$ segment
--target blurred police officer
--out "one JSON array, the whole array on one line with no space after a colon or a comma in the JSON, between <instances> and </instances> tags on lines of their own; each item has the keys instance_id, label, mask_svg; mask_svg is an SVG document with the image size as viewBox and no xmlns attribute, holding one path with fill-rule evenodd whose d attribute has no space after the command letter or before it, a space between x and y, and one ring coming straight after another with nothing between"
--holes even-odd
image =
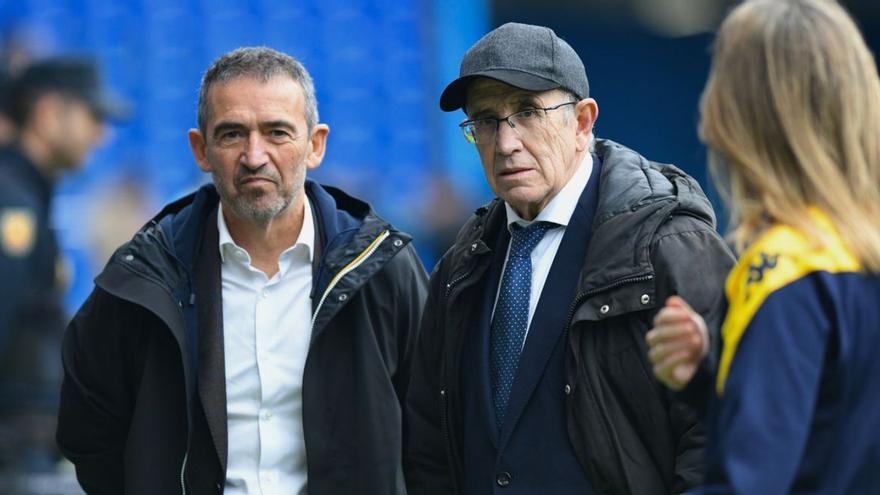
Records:
<instances>
[{"instance_id":1,"label":"blurred police officer","mask_svg":"<svg viewBox=\"0 0 880 495\"><path fill-rule=\"evenodd\" d=\"M58 245L49 220L53 186L60 175L78 169L102 138L106 117L121 116L122 106L110 99L101 87L96 66L87 60L68 58L53 58L34 63L12 80L6 112L18 131L11 144L0 151L0 468L33 471L51 469L54 457L54 423L61 377L59 357L60 337L65 321L61 303L62 290L58 268Z\"/></svg>"},{"instance_id":2,"label":"blurred police officer","mask_svg":"<svg viewBox=\"0 0 880 495\"><path fill-rule=\"evenodd\" d=\"M9 73L4 67L0 67L0 147L8 146L14 137L14 127L11 120L8 115L8 110L9 94L11 83L11 77Z\"/></svg>"}]
</instances>

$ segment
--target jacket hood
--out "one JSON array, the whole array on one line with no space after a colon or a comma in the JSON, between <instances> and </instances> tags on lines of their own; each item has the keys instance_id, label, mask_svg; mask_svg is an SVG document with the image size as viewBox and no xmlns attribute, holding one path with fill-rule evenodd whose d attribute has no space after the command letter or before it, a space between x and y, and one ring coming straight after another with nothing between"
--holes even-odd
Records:
<instances>
[{"instance_id":1,"label":"jacket hood","mask_svg":"<svg viewBox=\"0 0 880 495\"><path fill-rule=\"evenodd\" d=\"M652 162L631 149L609 140L597 140L596 152L603 163L599 189L599 202L593 225L593 232L581 279L582 292L598 292L629 278L654 276L650 256L650 244L661 225L673 215L689 215L715 228L715 215L710 203L695 180L673 165Z\"/></svg>"},{"instance_id":2,"label":"jacket hood","mask_svg":"<svg viewBox=\"0 0 880 495\"><path fill-rule=\"evenodd\" d=\"M714 210L698 182L674 165L650 161L633 150L611 140L599 139L596 142L596 153L603 162L603 173L600 179L600 196L595 227L611 217L660 201L675 201L677 213L689 214L701 219L714 226L715 222Z\"/></svg>"}]
</instances>

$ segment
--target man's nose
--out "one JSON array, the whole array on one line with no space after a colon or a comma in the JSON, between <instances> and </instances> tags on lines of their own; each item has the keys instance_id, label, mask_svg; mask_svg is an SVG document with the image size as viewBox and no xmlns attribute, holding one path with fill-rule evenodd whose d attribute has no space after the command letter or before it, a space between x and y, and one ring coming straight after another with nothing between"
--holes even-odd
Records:
<instances>
[{"instance_id":1,"label":"man's nose","mask_svg":"<svg viewBox=\"0 0 880 495\"><path fill-rule=\"evenodd\" d=\"M518 150L521 146L521 137L517 129L512 126L506 121L500 121L499 120L495 138L495 143L496 151L505 155L509 155Z\"/></svg>"},{"instance_id":2,"label":"man's nose","mask_svg":"<svg viewBox=\"0 0 880 495\"><path fill-rule=\"evenodd\" d=\"M266 164L267 160L267 150L265 141L259 133L252 133L245 142L245 147L242 153L241 161L243 165L251 169L256 169Z\"/></svg>"}]
</instances>

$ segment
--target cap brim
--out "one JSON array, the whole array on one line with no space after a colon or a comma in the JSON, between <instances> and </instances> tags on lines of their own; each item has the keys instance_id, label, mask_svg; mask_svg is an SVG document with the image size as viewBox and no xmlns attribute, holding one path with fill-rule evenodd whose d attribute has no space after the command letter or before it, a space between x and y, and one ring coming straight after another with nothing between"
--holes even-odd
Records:
<instances>
[{"instance_id":1,"label":"cap brim","mask_svg":"<svg viewBox=\"0 0 880 495\"><path fill-rule=\"evenodd\" d=\"M105 120L120 121L125 121L129 119L131 115L131 107L129 103L116 95L105 92L94 95L88 99L88 103L93 112L99 117Z\"/></svg>"},{"instance_id":2,"label":"cap brim","mask_svg":"<svg viewBox=\"0 0 880 495\"><path fill-rule=\"evenodd\" d=\"M494 79L518 88L530 91L544 91L561 87L558 83L536 75L516 70L500 69L494 69L479 72L458 78L449 84L441 94L440 103L440 108L444 111L450 112L464 107L466 100L466 92L469 85L475 78L482 77Z\"/></svg>"}]
</instances>

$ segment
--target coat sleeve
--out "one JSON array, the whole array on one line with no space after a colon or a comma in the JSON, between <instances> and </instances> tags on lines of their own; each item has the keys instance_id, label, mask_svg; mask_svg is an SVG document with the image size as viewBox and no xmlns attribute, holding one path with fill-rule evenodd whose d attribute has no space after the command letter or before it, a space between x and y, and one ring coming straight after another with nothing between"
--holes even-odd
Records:
<instances>
[{"instance_id":1,"label":"coat sleeve","mask_svg":"<svg viewBox=\"0 0 880 495\"><path fill-rule=\"evenodd\" d=\"M719 342L719 333L725 310L724 286L727 275L734 265L734 257L721 238L708 224L688 216L674 216L661 230L656 240L652 257L657 278L658 294L679 295L689 303L706 321L710 336L710 355L716 355ZM673 430L678 440L675 455L675 478L672 486L673 492L680 493L701 483L703 476L703 454L705 439L705 428L695 408L675 398L673 393L669 392L669 416ZM696 395L708 397L708 393ZM657 301L662 304L666 301Z\"/></svg>"},{"instance_id":2,"label":"coat sleeve","mask_svg":"<svg viewBox=\"0 0 880 495\"><path fill-rule=\"evenodd\" d=\"M0 282L0 354L7 355L11 347L15 347L15 341L19 333L24 330L21 326L23 322L16 321L27 294L33 292L34 278L33 271L29 265L30 261L29 256L12 256L4 248L0 247L0 273L4 274ZM63 321L55 330L55 343L57 346L57 333L63 325ZM46 294L40 294L44 298L49 296ZM26 322L32 325L32 319Z\"/></svg>"},{"instance_id":3,"label":"coat sleeve","mask_svg":"<svg viewBox=\"0 0 880 495\"><path fill-rule=\"evenodd\" d=\"M0 352L4 352L14 337L13 317L18 313L26 295L33 292L34 279L33 266L34 251L42 228L36 221L36 207L10 190L10 186L0 186L0 273L4 274L0 282ZM12 221L9 216L18 216L19 222ZM54 263L54 260L38 260L47 263Z\"/></svg>"},{"instance_id":4,"label":"coat sleeve","mask_svg":"<svg viewBox=\"0 0 880 495\"><path fill-rule=\"evenodd\" d=\"M137 369L142 369L142 352L138 352L144 344L144 333L129 305L96 288L67 327L63 340L62 357L64 372L56 438L62 453L75 465L78 481L87 494L123 494L123 452L132 409L134 384L139 381Z\"/></svg>"},{"instance_id":5,"label":"coat sleeve","mask_svg":"<svg viewBox=\"0 0 880 495\"><path fill-rule=\"evenodd\" d=\"M395 272L395 327L397 332L399 363L393 380L394 386L403 410L406 404L406 393L408 389L412 372L412 362L417 340L420 320L427 296L428 286L428 278L424 268L413 247L409 246L397 256L403 256Z\"/></svg>"},{"instance_id":6,"label":"coat sleeve","mask_svg":"<svg viewBox=\"0 0 880 495\"><path fill-rule=\"evenodd\" d=\"M454 493L452 471L447 455L441 422L441 408L447 407L441 398L441 374L443 346L442 305L445 284L441 260L431 277L428 297L422 317L412 368L412 377L407 398L406 420L409 436L404 448L404 467L408 493L416 495Z\"/></svg>"}]
</instances>

